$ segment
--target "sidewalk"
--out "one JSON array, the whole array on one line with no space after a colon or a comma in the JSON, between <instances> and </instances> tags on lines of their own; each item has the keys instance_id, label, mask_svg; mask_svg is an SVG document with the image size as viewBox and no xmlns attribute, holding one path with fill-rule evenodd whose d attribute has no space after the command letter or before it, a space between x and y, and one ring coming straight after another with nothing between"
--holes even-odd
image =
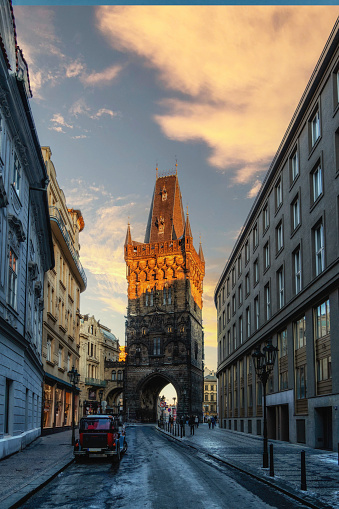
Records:
<instances>
[{"instance_id":1,"label":"sidewalk","mask_svg":"<svg viewBox=\"0 0 339 509\"><path fill-rule=\"evenodd\" d=\"M318 508L339 508L339 475L338 454L333 452L325 451L273 440L267 441L274 446L274 466L275 476L270 478L269 469L262 469L263 438L220 428L209 429L207 424L200 424L199 429L195 428L195 435L190 437L190 428L186 426L186 438L174 437L173 438L206 453L253 476L262 480L289 494L309 507ZM302 449L306 454L306 468L307 492L300 489L301 483L300 468ZM161 429L157 428L161 432L170 435Z\"/></svg>"},{"instance_id":2,"label":"sidewalk","mask_svg":"<svg viewBox=\"0 0 339 509\"><path fill-rule=\"evenodd\" d=\"M0 461L0 509L8 509L18 504L35 491L54 477L73 461L73 448L71 444L72 434L72 430L62 432L40 437L23 450L11 456Z\"/></svg>"}]
</instances>

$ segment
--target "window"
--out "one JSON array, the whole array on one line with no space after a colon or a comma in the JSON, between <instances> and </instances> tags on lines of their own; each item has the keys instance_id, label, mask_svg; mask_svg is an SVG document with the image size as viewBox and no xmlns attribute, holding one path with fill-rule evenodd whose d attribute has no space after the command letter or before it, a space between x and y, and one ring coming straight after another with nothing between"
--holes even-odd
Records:
<instances>
[{"instance_id":1,"label":"window","mask_svg":"<svg viewBox=\"0 0 339 509\"><path fill-rule=\"evenodd\" d=\"M226 288L227 296L229 296L230 292L230 283L229 276L226 281Z\"/></svg>"},{"instance_id":2,"label":"window","mask_svg":"<svg viewBox=\"0 0 339 509\"><path fill-rule=\"evenodd\" d=\"M21 181L21 167L20 163L16 154L14 154L14 159L13 178L13 185L16 191L18 196L20 195Z\"/></svg>"},{"instance_id":3,"label":"window","mask_svg":"<svg viewBox=\"0 0 339 509\"><path fill-rule=\"evenodd\" d=\"M254 285L256 285L258 283L259 279L259 270L258 259L256 259L253 266L254 270Z\"/></svg>"},{"instance_id":4,"label":"window","mask_svg":"<svg viewBox=\"0 0 339 509\"><path fill-rule=\"evenodd\" d=\"M277 211L282 204L282 182L280 177L275 187L276 208Z\"/></svg>"},{"instance_id":5,"label":"window","mask_svg":"<svg viewBox=\"0 0 339 509\"><path fill-rule=\"evenodd\" d=\"M318 381L322 381L331 379L332 378L331 357L332 356L327 356L323 358L318 360L317 361L317 377Z\"/></svg>"},{"instance_id":6,"label":"window","mask_svg":"<svg viewBox=\"0 0 339 509\"><path fill-rule=\"evenodd\" d=\"M278 306L280 310L284 305L284 271L282 266L278 271L277 273L278 291Z\"/></svg>"},{"instance_id":7,"label":"window","mask_svg":"<svg viewBox=\"0 0 339 509\"><path fill-rule=\"evenodd\" d=\"M231 313L230 304L229 302L227 305L227 321L230 321L231 317Z\"/></svg>"},{"instance_id":8,"label":"window","mask_svg":"<svg viewBox=\"0 0 339 509\"><path fill-rule=\"evenodd\" d=\"M224 305L225 302L225 286L223 286L222 291L222 301Z\"/></svg>"},{"instance_id":9,"label":"window","mask_svg":"<svg viewBox=\"0 0 339 509\"><path fill-rule=\"evenodd\" d=\"M123 379L123 374L122 370L118 370L118 375L117 379L118 381L122 381Z\"/></svg>"},{"instance_id":10,"label":"window","mask_svg":"<svg viewBox=\"0 0 339 509\"><path fill-rule=\"evenodd\" d=\"M339 69L338 69L334 72L333 78L334 78L333 83L334 87L333 85L334 107L335 110L339 103Z\"/></svg>"},{"instance_id":11,"label":"window","mask_svg":"<svg viewBox=\"0 0 339 509\"><path fill-rule=\"evenodd\" d=\"M297 177L298 177L299 173L299 168L298 153L296 149L295 151L291 157L290 160L290 165L291 179L292 184Z\"/></svg>"},{"instance_id":12,"label":"window","mask_svg":"<svg viewBox=\"0 0 339 509\"><path fill-rule=\"evenodd\" d=\"M47 358L46 356L47 361L51 362L52 358L52 342L50 338L47 338Z\"/></svg>"},{"instance_id":13,"label":"window","mask_svg":"<svg viewBox=\"0 0 339 509\"><path fill-rule=\"evenodd\" d=\"M222 314L223 318L222 323L223 324L223 328L225 327L226 323L226 314L224 310L223 312L223 316Z\"/></svg>"},{"instance_id":14,"label":"window","mask_svg":"<svg viewBox=\"0 0 339 509\"><path fill-rule=\"evenodd\" d=\"M291 205L292 228L292 231L294 231L300 223L300 202L299 195L297 195L297 196L294 200Z\"/></svg>"},{"instance_id":15,"label":"window","mask_svg":"<svg viewBox=\"0 0 339 509\"><path fill-rule=\"evenodd\" d=\"M297 350L306 346L306 322L305 317L303 317L294 323L294 335L295 349Z\"/></svg>"},{"instance_id":16,"label":"window","mask_svg":"<svg viewBox=\"0 0 339 509\"><path fill-rule=\"evenodd\" d=\"M253 251L258 245L259 240L258 233L258 226L256 223L255 226L253 228Z\"/></svg>"},{"instance_id":17,"label":"window","mask_svg":"<svg viewBox=\"0 0 339 509\"><path fill-rule=\"evenodd\" d=\"M286 328L285 330L284 330L278 334L278 338L279 352L280 357L284 357L288 355L287 333L287 332Z\"/></svg>"},{"instance_id":18,"label":"window","mask_svg":"<svg viewBox=\"0 0 339 509\"><path fill-rule=\"evenodd\" d=\"M243 305L242 304L242 286L240 283L238 290L238 294L239 306Z\"/></svg>"},{"instance_id":19,"label":"window","mask_svg":"<svg viewBox=\"0 0 339 509\"><path fill-rule=\"evenodd\" d=\"M242 261L241 254L238 258L238 276L239 278L242 273Z\"/></svg>"},{"instance_id":20,"label":"window","mask_svg":"<svg viewBox=\"0 0 339 509\"><path fill-rule=\"evenodd\" d=\"M320 163L313 171L311 174L312 197L314 203L323 192L322 177L322 169Z\"/></svg>"},{"instance_id":21,"label":"window","mask_svg":"<svg viewBox=\"0 0 339 509\"><path fill-rule=\"evenodd\" d=\"M245 263L247 264L249 262L250 258L250 251L249 242L248 240L245 244Z\"/></svg>"},{"instance_id":22,"label":"window","mask_svg":"<svg viewBox=\"0 0 339 509\"><path fill-rule=\"evenodd\" d=\"M232 270L232 286L233 288L236 282L236 278L235 267L233 267Z\"/></svg>"},{"instance_id":23,"label":"window","mask_svg":"<svg viewBox=\"0 0 339 509\"><path fill-rule=\"evenodd\" d=\"M325 267L325 256L324 237L324 233L323 224L321 224L314 229L314 235L315 257L315 272L317 277L324 269Z\"/></svg>"},{"instance_id":24,"label":"window","mask_svg":"<svg viewBox=\"0 0 339 509\"><path fill-rule=\"evenodd\" d=\"M232 313L235 314L236 310L236 298L235 293L232 297Z\"/></svg>"},{"instance_id":25,"label":"window","mask_svg":"<svg viewBox=\"0 0 339 509\"><path fill-rule=\"evenodd\" d=\"M251 334L251 328L250 313L250 309L249 306L246 310L246 330L247 338L249 338Z\"/></svg>"},{"instance_id":26,"label":"window","mask_svg":"<svg viewBox=\"0 0 339 509\"><path fill-rule=\"evenodd\" d=\"M116 381L116 370L113 370L112 373L112 378L111 376L112 381Z\"/></svg>"},{"instance_id":27,"label":"window","mask_svg":"<svg viewBox=\"0 0 339 509\"><path fill-rule=\"evenodd\" d=\"M233 327L233 344L235 350L237 347L237 335L236 324L234 324Z\"/></svg>"},{"instance_id":28,"label":"window","mask_svg":"<svg viewBox=\"0 0 339 509\"><path fill-rule=\"evenodd\" d=\"M313 116L310 121L310 128L311 148L313 147L320 136L320 116L319 109L317 109L317 110Z\"/></svg>"},{"instance_id":29,"label":"window","mask_svg":"<svg viewBox=\"0 0 339 509\"><path fill-rule=\"evenodd\" d=\"M62 368L63 352L62 346L61 348L59 345L58 354L58 368Z\"/></svg>"},{"instance_id":30,"label":"window","mask_svg":"<svg viewBox=\"0 0 339 509\"><path fill-rule=\"evenodd\" d=\"M68 354L67 359L67 371L70 371L71 369L71 354Z\"/></svg>"},{"instance_id":31,"label":"window","mask_svg":"<svg viewBox=\"0 0 339 509\"><path fill-rule=\"evenodd\" d=\"M259 298L257 295L254 300L254 309L255 325L256 331L259 327L259 317L260 319L259 312L260 314L259 305Z\"/></svg>"},{"instance_id":32,"label":"window","mask_svg":"<svg viewBox=\"0 0 339 509\"><path fill-rule=\"evenodd\" d=\"M161 353L161 339L159 338L154 338L153 342L154 342L153 356L154 355L160 355Z\"/></svg>"},{"instance_id":33,"label":"window","mask_svg":"<svg viewBox=\"0 0 339 509\"><path fill-rule=\"evenodd\" d=\"M266 316L266 320L269 320L271 316L271 306L270 291L270 287L268 283L265 287L265 300Z\"/></svg>"},{"instance_id":34,"label":"window","mask_svg":"<svg viewBox=\"0 0 339 509\"><path fill-rule=\"evenodd\" d=\"M9 271L8 294L8 298L9 304L12 308L16 308L17 294L17 258L12 249L10 249L9 258Z\"/></svg>"},{"instance_id":35,"label":"window","mask_svg":"<svg viewBox=\"0 0 339 509\"><path fill-rule=\"evenodd\" d=\"M270 265L270 255L269 242L267 242L264 247L264 270L267 270Z\"/></svg>"},{"instance_id":36,"label":"window","mask_svg":"<svg viewBox=\"0 0 339 509\"><path fill-rule=\"evenodd\" d=\"M315 331L315 338L317 339L321 338L330 334L330 304L329 300L327 300L321 304L314 309Z\"/></svg>"},{"instance_id":37,"label":"window","mask_svg":"<svg viewBox=\"0 0 339 509\"><path fill-rule=\"evenodd\" d=\"M276 228L276 238L277 252L278 254L283 247L283 226L281 220L280 222Z\"/></svg>"},{"instance_id":38,"label":"window","mask_svg":"<svg viewBox=\"0 0 339 509\"><path fill-rule=\"evenodd\" d=\"M171 294L171 288L168 288L167 293L167 303L170 305L172 303Z\"/></svg>"},{"instance_id":39,"label":"window","mask_svg":"<svg viewBox=\"0 0 339 509\"><path fill-rule=\"evenodd\" d=\"M299 247L293 254L294 275L294 284L295 294L298 294L301 290L301 252Z\"/></svg>"},{"instance_id":40,"label":"window","mask_svg":"<svg viewBox=\"0 0 339 509\"><path fill-rule=\"evenodd\" d=\"M245 288L246 296L248 296L250 292L250 276L249 272L248 272L245 277Z\"/></svg>"},{"instance_id":41,"label":"window","mask_svg":"<svg viewBox=\"0 0 339 509\"><path fill-rule=\"evenodd\" d=\"M167 295L166 295L167 293L166 288L164 288L163 293L163 305L166 305L167 299L166 300Z\"/></svg>"},{"instance_id":42,"label":"window","mask_svg":"<svg viewBox=\"0 0 339 509\"><path fill-rule=\"evenodd\" d=\"M243 342L243 318L242 315L239 319L239 339L241 345Z\"/></svg>"},{"instance_id":43,"label":"window","mask_svg":"<svg viewBox=\"0 0 339 509\"><path fill-rule=\"evenodd\" d=\"M231 351L231 332L232 331L228 330L227 335L227 354L230 355Z\"/></svg>"},{"instance_id":44,"label":"window","mask_svg":"<svg viewBox=\"0 0 339 509\"><path fill-rule=\"evenodd\" d=\"M269 218L269 213L268 204L266 204L263 210L263 230L266 231L266 230L269 226L270 223Z\"/></svg>"},{"instance_id":45,"label":"window","mask_svg":"<svg viewBox=\"0 0 339 509\"><path fill-rule=\"evenodd\" d=\"M219 318L218 324L219 323L218 333L220 334L222 329L221 315Z\"/></svg>"},{"instance_id":46,"label":"window","mask_svg":"<svg viewBox=\"0 0 339 509\"><path fill-rule=\"evenodd\" d=\"M208 385L205 385L205 391L209 390L208 389Z\"/></svg>"}]
</instances>

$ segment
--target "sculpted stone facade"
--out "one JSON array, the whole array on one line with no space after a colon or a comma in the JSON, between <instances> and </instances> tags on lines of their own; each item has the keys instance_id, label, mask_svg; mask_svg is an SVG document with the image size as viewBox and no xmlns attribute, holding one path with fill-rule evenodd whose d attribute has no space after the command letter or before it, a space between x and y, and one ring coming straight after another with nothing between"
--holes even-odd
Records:
<instances>
[{"instance_id":1,"label":"sculpted stone facade","mask_svg":"<svg viewBox=\"0 0 339 509\"><path fill-rule=\"evenodd\" d=\"M198 254L194 248L188 213L185 221L177 174L164 177L157 177L144 244L132 240L129 224L125 244L125 258L127 269L128 293L128 309L126 325L127 358L125 372L125 409L128 417L154 421L158 394L169 383L173 384L177 392L179 413L201 413L203 373L202 295L205 266L201 245Z\"/></svg>"}]
</instances>

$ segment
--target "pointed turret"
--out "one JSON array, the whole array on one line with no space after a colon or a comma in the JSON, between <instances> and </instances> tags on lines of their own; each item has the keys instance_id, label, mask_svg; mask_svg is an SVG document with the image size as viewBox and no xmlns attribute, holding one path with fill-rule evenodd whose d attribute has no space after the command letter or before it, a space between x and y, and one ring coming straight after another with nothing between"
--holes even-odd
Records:
<instances>
[{"instance_id":1,"label":"pointed turret","mask_svg":"<svg viewBox=\"0 0 339 509\"><path fill-rule=\"evenodd\" d=\"M127 231L126 236L125 242L125 246L128 245L132 245L132 241L130 229L130 223L128 223Z\"/></svg>"},{"instance_id":2,"label":"pointed turret","mask_svg":"<svg viewBox=\"0 0 339 509\"><path fill-rule=\"evenodd\" d=\"M185 237L189 237L193 238L190 225L189 218L188 209L187 207L187 212L185 225L184 234Z\"/></svg>"},{"instance_id":3,"label":"pointed turret","mask_svg":"<svg viewBox=\"0 0 339 509\"><path fill-rule=\"evenodd\" d=\"M200 259L203 263L205 262L202 248L201 239L200 240L199 248L199 252L198 254Z\"/></svg>"}]
</instances>

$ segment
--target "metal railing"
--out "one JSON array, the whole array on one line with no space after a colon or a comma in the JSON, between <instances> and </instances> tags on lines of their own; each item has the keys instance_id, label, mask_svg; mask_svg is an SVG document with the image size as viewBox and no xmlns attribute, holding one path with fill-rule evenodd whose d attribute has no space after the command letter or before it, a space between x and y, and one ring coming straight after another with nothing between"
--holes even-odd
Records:
<instances>
[{"instance_id":1,"label":"metal railing","mask_svg":"<svg viewBox=\"0 0 339 509\"><path fill-rule=\"evenodd\" d=\"M67 230L59 210L53 206L49 206L50 219L55 221L57 223L71 254L74 261L77 267L83 281L87 288L87 278L85 272L79 259L79 256L74 246L74 244Z\"/></svg>"},{"instance_id":2,"label":"metal railing","mask_svg":"<svg viewBox=\"0 0 339 509\"><path fill-rule=\"evenodd\" d=\"M85 384L88 385L96 386L105 387L107 386L107 382L106 380L102 380L93 378L85 378Z\"/></svg>"}]
</instances>

